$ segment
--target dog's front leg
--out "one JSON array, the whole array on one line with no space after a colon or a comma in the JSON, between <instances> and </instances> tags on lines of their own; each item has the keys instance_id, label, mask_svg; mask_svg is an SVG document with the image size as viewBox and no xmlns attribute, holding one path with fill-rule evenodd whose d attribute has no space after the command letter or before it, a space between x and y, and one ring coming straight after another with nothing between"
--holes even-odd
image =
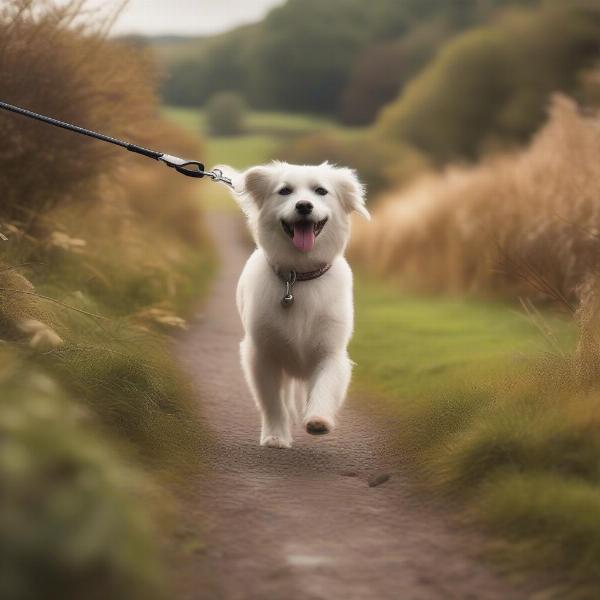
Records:
<instances>
[{"instance_id":1,"label":"dog's front leg","mask_svg":"<svg viewBox=\"0 0 600 600\"><path fill-rule=\"evenodd\" d=\"M289 417L282 391L282 384L283 380L282 369L278 366L273 364L269 357L262 355L250 340L244 340L241 345L242 364L247 381L261 415L262 428L260 441L261 445L276 448L290 448L292 439L291 435Z\"/></svg>"},{"instance_id":2,"label":"dog's front leg","mask_svg":"<svg viewBox=\"0 0 600 600\"><path fill-rule=\"evenodd\" d=\"M307 405L304 418L304 425L308 433L315 435L330 433L335 424L335 415L345 399L351 375L351 364L347 354L343 353L329 355L320 362L309 382L309 392Z\"/></svg>"}]
</instances>

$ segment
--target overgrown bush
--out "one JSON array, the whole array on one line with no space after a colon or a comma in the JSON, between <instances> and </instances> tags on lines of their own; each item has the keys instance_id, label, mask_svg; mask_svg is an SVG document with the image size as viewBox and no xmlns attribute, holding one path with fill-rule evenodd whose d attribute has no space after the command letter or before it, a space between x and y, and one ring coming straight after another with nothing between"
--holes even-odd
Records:
<instances>
[{"instance_id":1,"label":"overgrown bush","mask_svg":"<svg viewBox=\"0 0 600 600\"><path fill-rule=\"evenodd\" d=\"M576 1L571 3L549 3L544 9L511 13L494 26L469 31L443 49L439 56L380 117L378 126L383 137L400 140L415 146L441 163L458 158L474 159L484 151L525 141L542 123L550 94L559 91L573 93L579 90L579 74L596 60L600 49L600 10L593 3Z\"/></svg>"},{"instance_id":2,"label":"overgrown bush","mask_svg":"<svg viewBox=\"0 0 600 600\"><path fill-rule=\"evenodd\" d=\"M3 100L39 112L89 128L103 131L115 137L136 138L141 142L149 140L142 132L149 126L157 111L153 88L155 84L150 62L142 55L107 39L98 25L77 17L81 3L72 0L58 7L47 1L11 0L0 7L0 71ZM116 165L117 150L110 146L3 111L0 115L0 137L3 141L0 151L0 188L2 192L0 219L17 219L26 223L33 221L39 212L77 198L88 203L94 198L101 176Z\"/></svg>"},{"instance_id":3,"label":"overgrown bush","mask_svg":"<svg viewBox=\"0 0 600 600\"><path fill-rule=\"evenodd\" d=\"M152 543L152 529L147 513L137 506L148 494L150 485L136 470L124 465L91 425L91 415L81 406L76 405L42 372L26 368L15 354L2 350L1 357L3 367L0 379L0 508L0 597L22 600L35 600L42 597L70 599L87 598L143 599L160 597L162 588L158 558Z\"/></svg>"},{"instance_id":4,"label":"overgrown bush","mask_svg":"<svg viewBox=\"0 0 600 600\"><path fill-rule=\"evenodd\" d=\"M392 186L399 185L407 182L426 169L428 163L422 154L408 147L397 144L387 144L375 138L368 131L355 134L339 133L332 130L302 136L281 146L277 156L286 161L299 164L319 164L326 161L351 167L358 171L362 180L367 186L371 201L375 199L376 195Z\"/></svg>"},{"instance_id":5,"label":"overgrown bush","mask_svg":"<svg viewBox=\"0 0 600 600\"><path fill-rule=\"evenodd\" d=\"M231 92L221 92L211 97L206 106L206 117L208 130L214 135L218 136L237 135L243 133L245 126L244 120L245 118L246 105L244 99L238 94Z\"/></svg>"}]
</instances>

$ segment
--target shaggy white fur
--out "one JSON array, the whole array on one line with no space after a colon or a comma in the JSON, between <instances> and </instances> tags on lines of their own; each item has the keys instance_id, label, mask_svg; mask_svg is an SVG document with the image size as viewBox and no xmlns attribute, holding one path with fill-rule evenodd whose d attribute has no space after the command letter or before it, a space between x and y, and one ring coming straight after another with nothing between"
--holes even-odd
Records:
<instances>
[{"instance_id":1,"label":"shaggy white fur","mask_svg":"<svg viewBox=\"0 0 600 600\"><path fill-rule=\"evenodd\" d=\"M241 347L241 363L248 385L260 412L262 421L260 444L271 447L288 448L292 444L291 427L298 399L307 433L324 434L334 429L336 413L344 401L351 375L351 362L346 351L353 327L352 273L343 255L350 233L350 213L355 210L366 219L370 218L364 202L364 189L353 170L328 165L304 166L275 162L239 173L226 166L219 167L228 175L233 173L234 197L246 214L257 248L247 261L238 283L237 304L245 332ZM330 264L332 268L316 279L296 282L293 288L294 302L289 306L282 306L285 285L281 278L293 270L299 273L313 271Z\"/></svg>"}]
</instances>

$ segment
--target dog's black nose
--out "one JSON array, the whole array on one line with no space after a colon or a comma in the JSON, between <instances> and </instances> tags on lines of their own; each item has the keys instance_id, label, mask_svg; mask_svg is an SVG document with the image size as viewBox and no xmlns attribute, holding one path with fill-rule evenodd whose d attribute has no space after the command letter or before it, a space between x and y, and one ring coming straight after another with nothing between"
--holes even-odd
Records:
<instances>
[{"instance_id":1,"label":"dog's black nose","mask_svg":"<svg viewBox=\"0 0 600 600\"><path fill-rule=\"evenodd\" d=\"M303 215L307 215L311 213L313 209L313 207L312 203L306 201L302 201L297 203L295 207L297 212Z\"/></svg>"}]
</instances>

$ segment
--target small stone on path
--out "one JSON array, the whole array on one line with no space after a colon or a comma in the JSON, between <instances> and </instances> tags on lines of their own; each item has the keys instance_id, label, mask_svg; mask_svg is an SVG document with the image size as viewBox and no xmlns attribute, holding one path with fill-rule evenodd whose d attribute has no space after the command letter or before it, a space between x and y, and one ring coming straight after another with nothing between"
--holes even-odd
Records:
<instances>
[{"instance_id":1,"label":"small stone on path","mask_svg":"<svg viewBox=\"0 0 600 600\"><path fill-rule=\"evenodd\" d=\"M375 475L371 477L368 479L368 483L369 487L375 487L380 485L386 482L390 479L390 474L386 473L380 473L382 474Z\"/></svg>"}]
</instances>

